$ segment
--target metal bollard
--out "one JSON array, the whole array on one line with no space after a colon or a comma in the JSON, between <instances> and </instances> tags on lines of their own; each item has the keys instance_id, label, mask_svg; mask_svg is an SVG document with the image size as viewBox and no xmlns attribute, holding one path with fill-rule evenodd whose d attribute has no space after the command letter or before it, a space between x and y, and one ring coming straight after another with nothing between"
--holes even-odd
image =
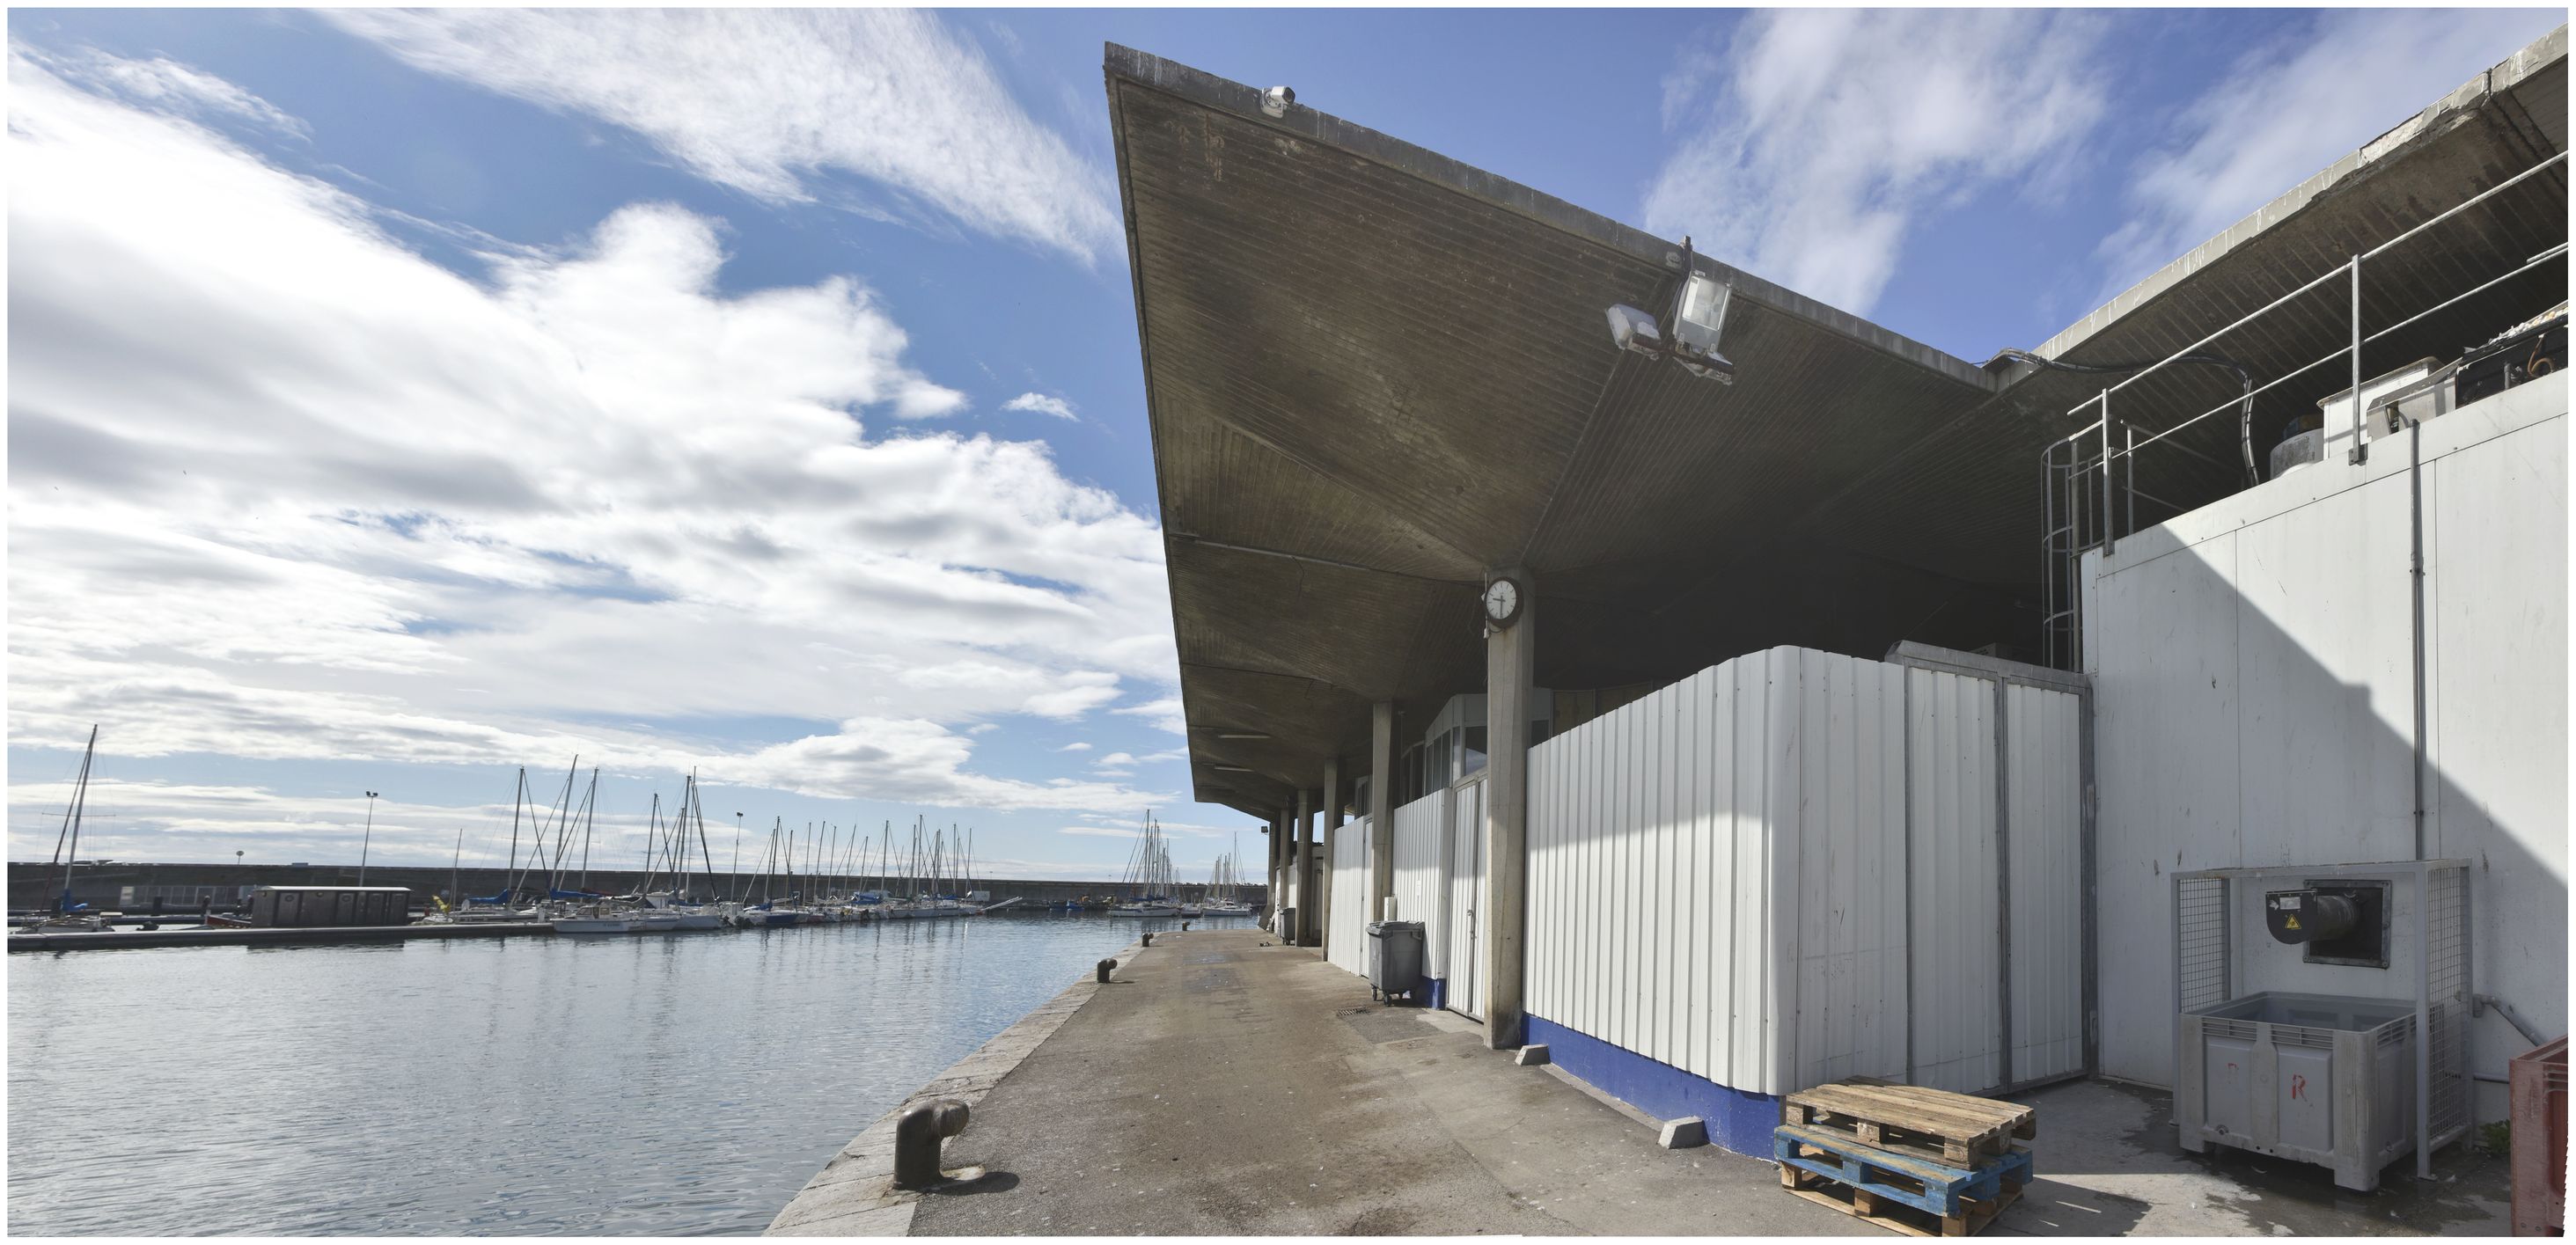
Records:
<instances>
[{"instance_id":1,"label":"metal bollard","mask_svg":"<svg viewBox=\"0 0 2576 1245\"><path fill-rule=\"evenodd\" d=\"M1100 984L1108 984L1111 979L1111 975L1117 966L1118 961L1113 958L1106 958L1098 961L1095 970L1095 981Z\"/></svg>"},{"instance_id":2,"label":"metal bollard","mask_svg":"<svg viewBox=\"0 0 2576 1245\"><path fill-rule=\"evenodd\" d=\"M968 1106L954 1099L938 1099L907 1108L898 1119L895 1135L895 1159L894 1188L918 1191L946 1182L940 1166L943 1139L960 1134L968 1124Z\"/></svg>"},{"instance_id":3,"label":"metal bollard","mask_svg":"<svg viewBox=\"0 0 2576 1245\"><path fill-rule=\"evenodd\" d=\"M1142 941L1141 945L1144 947L1151 947L1154 935L1151 932L1147 932L1142 935Z\"/></svg>"}]
</instances>

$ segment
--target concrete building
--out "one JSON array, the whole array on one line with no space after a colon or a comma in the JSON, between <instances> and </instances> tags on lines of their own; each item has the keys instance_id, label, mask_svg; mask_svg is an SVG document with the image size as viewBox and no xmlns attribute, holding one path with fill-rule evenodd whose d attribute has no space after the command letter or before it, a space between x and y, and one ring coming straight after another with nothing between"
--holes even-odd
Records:
<instances>
[{"instance_id":1,"label":"concrete building","mask_svg":"<svg viewBox=\"0 0 2576 1245\"><path fill-rule=\"evenodd\" d=\"M1701 1115L1731 1147L1767 1132L1776 1095L1856 1072L1974 1091L2090 1075L2175 1084L2177 871L2454 858L2469 862L2456 1012L2425 1012L2467 1110L2494 1119L2505 1058L2566 1029L2566 387L2566 34L2562 27L2032 349L1961 360L1707 257L1270 92L1112 46L1105 67L1139 319L1196 794L1268 825L1272 890L1332 962L1362 971L1365 923L1384 914L1429 925L1433 1001L1481 1022L1493 1048L1543 1040L1566 1069L1655 1115ZM2349 964L2294 972L2288 987L2411 998L2417 982ZM2556 310L2557 336L2516 337L2516 384L2478 348ZM2429 904L2398 900L2392 922L2427 920Z\"/></svg>"}]
</instances>

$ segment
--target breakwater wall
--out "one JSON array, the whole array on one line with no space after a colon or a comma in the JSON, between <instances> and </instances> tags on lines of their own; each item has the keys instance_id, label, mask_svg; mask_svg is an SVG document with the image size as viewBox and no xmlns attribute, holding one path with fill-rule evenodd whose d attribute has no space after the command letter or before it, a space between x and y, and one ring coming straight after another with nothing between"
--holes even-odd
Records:
<instances>
[{"instance_id":1,"label":"breakwater wall","mask_svg":"<svg viewBox=\"0 0 2576 1245\"><path fill-rule=\"evenodd\" d=\"M314 864L156 863L113 861L105 865L83 865L73 872L73 899L100 909L126 907L124 887L138 888L138 897L152 893L149 888L216 887L219 907L240 887L268 885L356 885L360 871L355 864ZM434 894L452 900L458 885L469 895L493 895L511 884L510 871L500 868L450 868L371 864L366 871L367 885L408 887L422 903ZM976 879L972 887L988 891L995 902L1016 898L1028 905L1044 905L1115 892L1119 887L1112 880ZM49 906L59 875L59 866L24 861L7 865L7 906L13 912ZM764 885L758 875L721 872L691 880L692 892L732 897L748 886L756 898ZM642 885L646 876L639 871L594 868L588 872L587 889L605 893L627 893ZM1263 887L1243 887L1242 896L1257 905L1264 903ZM543 873L524 880L523 886L543 887ZM578 869L565 874L568 888L579 880ZM173 898L167 905L174 912L184 906ZM860 886L873 885L873 879L861 877ZM815 889L800 877L800 888ZM147 911L148 901L132 906ZM771 883L782 894L784 882Z\"/></svg>"}]
</instances>

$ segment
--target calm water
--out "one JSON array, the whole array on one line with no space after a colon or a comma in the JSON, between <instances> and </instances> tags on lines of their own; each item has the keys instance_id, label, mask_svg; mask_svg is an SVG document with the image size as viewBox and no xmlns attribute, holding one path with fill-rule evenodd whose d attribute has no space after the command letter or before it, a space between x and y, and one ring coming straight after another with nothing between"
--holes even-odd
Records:
<instances>
[{"instance_id":1,"label":"calm water","mask_svg":"<svg viewBox=\"0 0 2576 1245\"><path fill-rule=\"evenodd\" d=\"M8 1231L14 1234L498 1234L757 1233L838 1147L920 1085L1146 931L1178 924L1069 914L630 938L461 940L327 948L207 948L9 955Z\"/></svg>"}]
</instances>

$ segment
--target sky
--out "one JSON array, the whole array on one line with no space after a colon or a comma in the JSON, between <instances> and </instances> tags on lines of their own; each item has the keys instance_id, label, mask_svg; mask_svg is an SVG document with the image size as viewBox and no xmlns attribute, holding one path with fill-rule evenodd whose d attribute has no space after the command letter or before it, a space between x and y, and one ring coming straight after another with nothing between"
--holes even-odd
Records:
<instances>
[{"instance_id":1,"label":"sky","mask_svg":"<svg viewBox=\"0 0 2576 1245\"><path fill-rule=\"evenodd\" d=\"M522 766L540 803L599 769L598 858L640 864L649 810L697 773L720 867L729 829L831 824L841 836L971 826L981 876L1115 878L1150 808L1187 880L1227 850L1262 856L1252 818L1190 801L1149 437L1100 58L1109 40L1264 87L1709 253L1973 362L2033 344L2564 20L2564 8L2484 11L613 10L12 11L9 18L8 810L11 860L49 858L91 725L100 731L83 858L332 862L497 863L507 846Z\"/></svg>"}]
</instances>

